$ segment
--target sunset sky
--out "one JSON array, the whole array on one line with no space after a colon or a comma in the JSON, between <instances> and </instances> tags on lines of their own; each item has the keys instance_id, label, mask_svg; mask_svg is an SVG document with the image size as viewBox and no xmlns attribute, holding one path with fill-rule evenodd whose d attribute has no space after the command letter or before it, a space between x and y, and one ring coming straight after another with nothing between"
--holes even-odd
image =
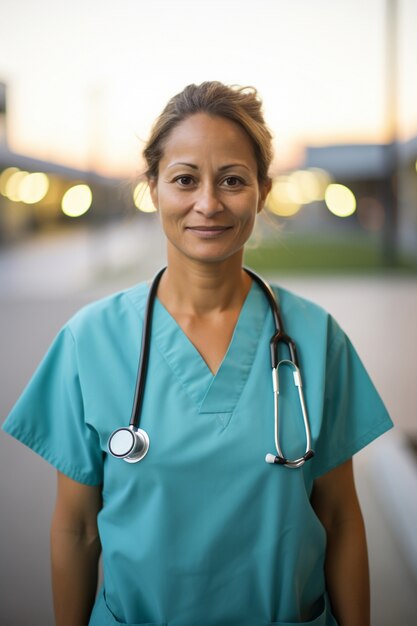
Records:
<instances>
[{"instance_id":1,"label":"sunset sky","mask_svg":"<svg viewBox=\"0 0 417 626\"><path fill-rule=\"evenodd\" d=\"M228 83L256 86L264 102L265 115L275 137L278 166L284 167L298 159L304 145L334 142L371 142L387 140L386 0L212 0L208 2L193 0L71 0L0 0L0 79L8 84L8 127L10 148L16 151L82 168L92 167L103 173L125 175L138 170L141 140L147 137L151 123L169 98L189 83L215 79ZM402 139L417 135L417 1L398 0L398 129Z\"/></svg>"}]
</instances>

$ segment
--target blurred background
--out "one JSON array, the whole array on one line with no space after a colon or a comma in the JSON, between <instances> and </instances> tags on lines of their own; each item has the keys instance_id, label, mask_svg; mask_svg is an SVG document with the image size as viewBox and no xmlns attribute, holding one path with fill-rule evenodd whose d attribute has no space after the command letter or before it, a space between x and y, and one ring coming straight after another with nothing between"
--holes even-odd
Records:
<instances>
[{"instance_id":1,"label":"blurred background","mask_svg":"<svg viewBox=\"0 0 417 626\"><path fill-rule=\"evenodd\" d=\"M117 1L3 0L0 5L0 283L1 409L5 418L60 326L84 303L150 277L165 260L163 235L142 180L141 150L152 123L170 97L192 81L219 80L229 84L254 85L263 99L265 116L274 136L276 156L272 167L273 187L246 253L246 262L267 277L325 306L348 332L392 415L396 428L357 456L356 477L367 525L372 579L373 626L415 625L417 612L417 384L417 62L417 3L413 0L256 0L215 0L197 3L190 0ZM49 585L49 522L55 490L55 473L46 463L2 433L0 437L0 545L0 622L6 626L53 623Z\"/></svg>"}]
</instances>

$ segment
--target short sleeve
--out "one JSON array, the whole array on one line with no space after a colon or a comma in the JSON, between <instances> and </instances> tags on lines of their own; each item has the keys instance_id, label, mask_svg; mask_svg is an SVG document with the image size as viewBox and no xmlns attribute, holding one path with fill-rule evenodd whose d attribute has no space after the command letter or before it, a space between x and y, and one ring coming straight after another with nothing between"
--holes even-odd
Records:
<instances>
[{"instance_id":1,"label":"short sleeve","mask_svg":"<svg viewBox=\"0 0 417 626\"><path fill-rule=\"evenodd\" d=\"M102 483L102 473L103 457L97 432L85 422L83 401L77 363L76 344L69 328L65 326L56 338L21 396L2 427L8 433L40 455L60 471L76 481L89 485L97 485Z\"/></svg>"},{"instance_id":2,"label":"short sleeve","mask_svg":"<svg viewBox=\"0 0 417 626\"><path fill-rule=\"evenodd\" d=\"M315 456L313 460L313 471L316 478L348 460L356 453L393 426L384 404L350 340L334 320L330 318L329 338L327 351L323 414L320 432L315 445Z\"/></svg>"}]
</instances>

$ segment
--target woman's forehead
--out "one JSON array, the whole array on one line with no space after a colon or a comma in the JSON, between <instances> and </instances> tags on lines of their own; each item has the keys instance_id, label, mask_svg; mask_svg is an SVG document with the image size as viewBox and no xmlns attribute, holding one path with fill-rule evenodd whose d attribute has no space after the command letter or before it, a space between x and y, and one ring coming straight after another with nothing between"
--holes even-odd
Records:
<instances>
[{"instance_id":1,"label":"woman's forehead","mask_svg":"<svg viewBox=\"0 0 417 626\"><path fill-rule=\"evenodd\" d=\"M205 113L197 113L187 118L177 125L168 136L164 143L162 159L164 166L169 166L172 162L181 161L188 163L194 163L193 159L203 159L210 156L227 162L235 160L245 163L249 162L250 166L256 166L255 155L251 140L240 125L224 117L212 116Z\"/></svg>"}]
</instances>

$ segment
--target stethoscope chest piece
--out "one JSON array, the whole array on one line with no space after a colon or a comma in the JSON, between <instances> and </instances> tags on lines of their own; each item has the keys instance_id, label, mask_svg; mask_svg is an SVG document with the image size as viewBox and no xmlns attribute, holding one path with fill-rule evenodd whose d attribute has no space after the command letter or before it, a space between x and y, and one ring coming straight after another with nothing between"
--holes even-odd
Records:
<instances>
[{"instance_id":1,"label":"stethoscope chest piece","mask_svg":"<svg viewBox=\"0 0 417 626\"><path fill-rule=\"evenodd\" d=\"M283 465L289 468L298 468L315 455L311 447L311 436L309 422L302 387L301 377L295 344L291 338L285 333L279 309L274 293L268 284L255 273L245 267L246 272L260 285L268 300L274 319L275 331L270 341L270 352L272 372L274 400L274 426L276 450L277 454L267 454L265 458L267 463ZM129 426L115 430L111 435L108 444L108 449L111 455L130 463L135 463L143 459L149 450L149 438L146 432L139 427L141 410L145 387L147 369L150 347L152 312L158 285L161 277L166 268L162 268L157 274L150 287L144 318L141 348L131 420ZM285 457L279 444L279 426L278 403L279 389L278 370L281 365L289 367L293 370L294 383L297 388L305 430L306 440L305 453L300 457L292 460ZM289 353L290 359L279 359L278 352L278 344L285 344Z\"/></svg>"},{"instance_id":2,"label":"stethoscope chest piece","mask_svg":"<svg viewBox=\"0 0 417 626\"><path fill-rule=\"evenodd\" d=\"M111 455L117 458L122 459L129 463L135 463L143 459L149 450L149 438L147 433L142 429L131 426L116 429L110 437L108 444L108 448Z\"/></svg>"}]
</instances>

